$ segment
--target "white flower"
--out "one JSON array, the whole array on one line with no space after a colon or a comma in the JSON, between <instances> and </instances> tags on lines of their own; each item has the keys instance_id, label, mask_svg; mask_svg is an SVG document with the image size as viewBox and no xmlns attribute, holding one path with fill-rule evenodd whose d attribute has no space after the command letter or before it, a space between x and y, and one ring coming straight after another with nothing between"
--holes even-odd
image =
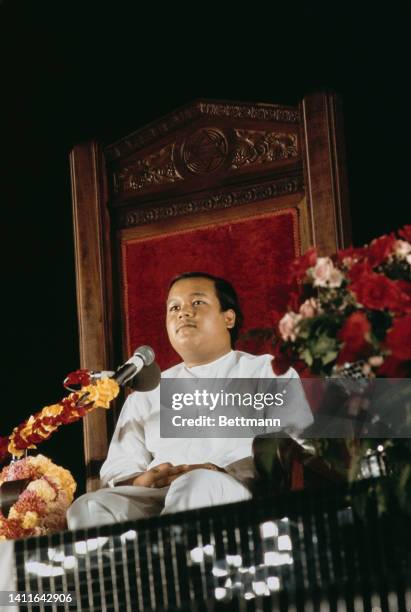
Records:
<instances>
[{"instance_id":1,"label":"white flower","mask_svg":"<svg viewBox=\"0 0 411 612\"><path fill-rule=\"evenodd\" d=\"M394 252L397 257L401 259L405 259L409 260L407 256L411 254L411 244L406 241L402 240L396 240L396 241L394 245Z\"/></svg>"},{"instance_id":2,"label":"white flower","mask_svg":"<svg viewBox=\"0 0 411 612\"><path fill-rule=\"evenodd\" d=\"M344 278L344 276L341 272L341 271L336 268L334 268L331 273L328 284L329 287L334 288L340 287Z\"/></svg>"},{"instance_id":3,"label":"white flower","mask_svg":"<svg viewBox=\"0 0 411 612\"><path fill-rule=\"evenodd\" d=\"M368 359L368 363L373 367L377 367L381 366L384 361L384 360L383 356L377 355L375 356L373 356Z\"/></svg>"},{"instance_id":4,"label":"white flower","mask_svg":"<svg viewBox=\"0 0 411 612\"><path fill-rule=\"evenodd\" d=\"M279 330L282 338L286 341L288 340L295 341L297 336L296 329L299 322L302 318L302 316L293 312L289 312L280 320L279 325Z\"/></svg>"},{"instance_id":5,"label":"white flower","mask_svg":"<svg viewBox=\"0 0 411 612\"><path fill-rule=\"evenodd\" d=\"M344 277L342 273L335 267L332 261L329 257L319 257L314 268L311 269L311 273L314 280L313 284L314 286L335 288L340 286Z\"/></svg>"},{"instance_id":6,"label":"white flower","mask_svg":"<svg viewBox=\"0 0 411 612\"><path fill-rule=\"evenodd\" d=\"M303 318L309 318L313 317L317 314L319 310L319 306L314 298L312 298L305 300L305 301L300 307L299 311L300 313Z\"/></svg>"}]
</instances>

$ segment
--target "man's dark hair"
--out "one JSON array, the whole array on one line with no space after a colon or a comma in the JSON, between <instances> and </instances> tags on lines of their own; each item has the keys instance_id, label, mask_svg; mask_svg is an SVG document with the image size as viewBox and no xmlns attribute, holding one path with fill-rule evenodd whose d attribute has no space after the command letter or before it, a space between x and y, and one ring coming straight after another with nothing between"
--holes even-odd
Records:
<instances>
[{"instance_id":1,"label":"man's dark hair","mask_svg":"<svg viewBox=\"0 0 411 612\"><path fill-rule=\"evenodd\" d=\"M221 310L224 312L231 308L235 313L235 324L229 331L231 339L231 346L233 349L238 338L239 332L242 326L244 317L240 306L238 297L234 288L229 282L222 278L203 272L185 272L173 278L169 286L169 290L178 281L191 278L205 278L214 282L215 291L221 307Z\"/></svg>"}]
</instances>

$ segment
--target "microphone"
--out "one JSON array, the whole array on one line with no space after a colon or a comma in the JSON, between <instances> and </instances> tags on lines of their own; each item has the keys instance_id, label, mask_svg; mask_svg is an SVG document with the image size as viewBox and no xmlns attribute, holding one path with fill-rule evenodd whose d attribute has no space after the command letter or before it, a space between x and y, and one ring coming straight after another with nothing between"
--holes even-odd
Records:
<instances>
[{"instance_id":1,"label":"microphone","mask_svg":"<svg viewBox=\"0 0 411 612\"><path fill-rule=\"evenodd\" d=\"M132 357L115 371L106 370L98 371L88 371L91 381L102 379L113 378L120 386L126 384L133 389L139 391L150 391L157 387L160 381L161 373L159 366L155 361L155 353L151 347L144 345L136 349ZM70 382L70 375L63 381L64 387L72 392L76 392L80 390L82 385L81 381Z\"/></svg>"},{"instance_id":2,"label":"microphone","mask_svg":"<svg viewBox=\"0 0 411 612\"><path fill-rule=\"evenodd\" d=\"M136 349L132 357L123 365L118 368L112 377L120 386L126 383L136 376L141 369L146 366L150 366L154 362L155 356L153 349L150 346L144 345Z\"/></svg>"}]
</instances>

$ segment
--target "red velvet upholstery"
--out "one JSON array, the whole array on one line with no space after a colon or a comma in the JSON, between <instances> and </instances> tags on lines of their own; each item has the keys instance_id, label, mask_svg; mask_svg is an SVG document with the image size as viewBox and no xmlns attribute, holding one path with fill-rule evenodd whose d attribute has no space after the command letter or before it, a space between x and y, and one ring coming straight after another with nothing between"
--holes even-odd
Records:
<instances>
[{"instance_id":1,"label":"red velvet upholstery","mask_svg":"<svg viewBox=\"0 0 411 612\"><path fill-rule=\"evenodd\" d=\"M232 282L239 295L245 317L245 329L268 326L272 323L272 310L283 311L286 305L286 295L282 295L286 268L290 261L299 254L300 247L298 237L297 214L294 208L251 217L238 221L205 226L195 229L146 238L130 240L123 243L122 259L123 265L123 282L126 343L129 355L138 345L147 344L153 346L162 370L181 360L168 343L165 327L165 303L169 282L175 275L188 271L202 271L223 277Z\"/></svg>"}]
</instances>

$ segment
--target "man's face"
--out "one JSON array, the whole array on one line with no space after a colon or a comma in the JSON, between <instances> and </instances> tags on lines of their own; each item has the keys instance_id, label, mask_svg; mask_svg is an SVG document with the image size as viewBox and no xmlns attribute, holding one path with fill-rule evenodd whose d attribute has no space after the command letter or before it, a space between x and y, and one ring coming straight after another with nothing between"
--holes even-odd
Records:
<instances>
[{"instance_id":1,"label":"man's face","mask_svg":"<svg viewBox=\"0 0 411 612\"><path fill-rule=\"evenodd\" d=\"M231 346L229 329L235 325L235 314L233 310L222 311L215 289L214 282L210 279L198 277L179 280L171 287L167 302L167 312L166 325L170 342L176 351L188 365L198 365L212 361L228 352Z\"/></svg>"}]
</instances>

